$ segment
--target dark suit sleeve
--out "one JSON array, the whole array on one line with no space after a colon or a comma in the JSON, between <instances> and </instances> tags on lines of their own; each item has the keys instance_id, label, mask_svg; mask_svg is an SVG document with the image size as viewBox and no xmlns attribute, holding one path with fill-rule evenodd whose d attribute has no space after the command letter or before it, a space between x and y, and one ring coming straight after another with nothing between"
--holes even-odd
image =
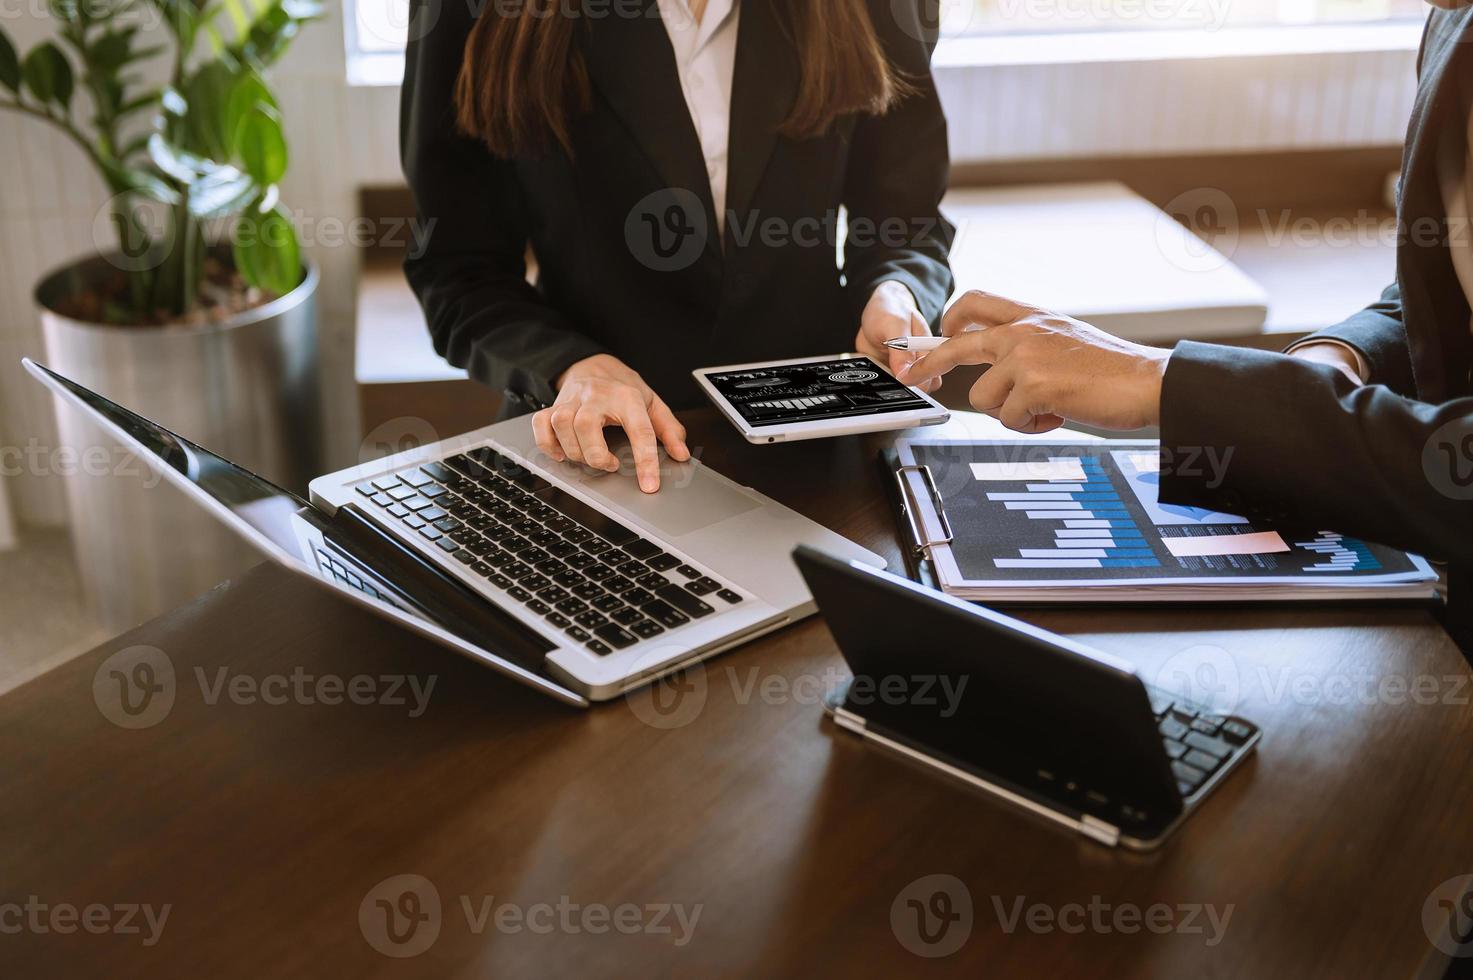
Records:
<instances>
[{"instance_id":1,"label":"dark suit sleeve","mask_svg":"<svg viewBox=\"0 0 1473 980\"><path fill-rule=\"evenodd\" d=\"M1266 521L1339 531L1439 558L1473 562L1473 502L1451 484L1448 466L1436 444L1455 440L1439 427L1462 419L1453 429L1473 436L1473 398L1460 398L1438 405L1416 402L1379 385L1356 386L1334 368L1275 353L1182 341L1173 353L1164 379L1161 406L1162 471L1161 496L1164 501L1211 507Z\"/></svg>"},{"instance_id":2,"label":"dark suit sleeve","mask_svg":"<svg viewBox=\"0 0 1473 980\"><path fill-rule=\"evenodd\" d=\"M1394 282L1383 291L1380 300L1335 326L1319 331L1294 346L1298 346L1319 339L1334 339L1355 348L1365 360L1368 370L1367 383L1385 385L1397 393L1410 396L1415 394L1415 384L1410 358L1408 338L1403 320L1400 287Z\"/></svg>"},{"instance_id":3,"label":"dark suit sleeve","mask_svg":"<svg viewBox=\"0 0 1473 980\"><path fill-rule=\"evenodd\" d=\"M911 289L922 314L935 330L955 282L947 259L955 231L938 208L948 185L949 163L946 122L930 69L932 45L923 40L920 7L935 0L888 1L870 4L876 27L891 63L914 91L882 116L860 116L852 136L844 198L850 229L844 250L845 276L856 323L875 288L886 280L896 280Z\"/></svg>"},{"instance_id":4,"label":"dark suit sleeve","mask_svg":"<svg viewBox=\"0 0 1473 980\"><path fill-rule=\"evenodd\" d=\"M554 397L553 381L573 362L603 351L526 282L527 216L514 163L494 158L483 145L458 133L452 93L473 19L470 5L447 3L416 11L423 18L439 13L429 29L408 44L401 105L401 158L427 242L405 261L405 273L424 310L437 353L492 388L513 390L547 403Z\"/></svg>"}]
</instances>

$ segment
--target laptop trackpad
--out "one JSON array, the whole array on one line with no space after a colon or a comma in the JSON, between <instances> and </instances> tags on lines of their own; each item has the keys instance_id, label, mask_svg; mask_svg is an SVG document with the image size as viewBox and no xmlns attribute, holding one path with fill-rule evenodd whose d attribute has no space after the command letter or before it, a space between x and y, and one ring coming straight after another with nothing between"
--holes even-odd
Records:
<instances>
[{"instance_id":1,"label":"laptop trackpad","mask_svg":"<svg viewBox=\"0 0 1473 980\"><path fill-rule=\"evenodd\" d=\"M661 488L656 494L646 494L640 490L634 477L632 464L625 462L618 474L584 470L581 481L588 489L614 504L627 510L671 538L683 536L759 507L762 502L746 491L712 475L698 465L675 462L661 454Z\"/></svg>"}]
</instances>

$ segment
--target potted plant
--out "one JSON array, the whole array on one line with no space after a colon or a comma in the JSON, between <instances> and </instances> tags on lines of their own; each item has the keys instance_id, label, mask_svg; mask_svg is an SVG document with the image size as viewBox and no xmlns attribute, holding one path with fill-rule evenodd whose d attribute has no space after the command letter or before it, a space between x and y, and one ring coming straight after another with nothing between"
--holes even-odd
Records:
<instances>
[{"instance_id":1,"label":"potted plant","mask_svg":"<svg viewBox=\"0 0 1473 980\"><path fill-rule=\"evenodd\" d=\"M303 262L297 231L278 198L289 155L280 110L265 75L307 23L323 13L318 0L48 0L56 35L22 53L0 29L0 109L28 115L60 130L92 164L108 196L93 230L99 250L45 277L35 291L49 366L287 486L303 487L317 465L320 430L316 369L316 270ZM84 587L102 625L126 626L188 597L240 566L240 549L191 513L72 412L57 413L62 450L79 465L66 482Z\"/></svg>"}]
</instances>

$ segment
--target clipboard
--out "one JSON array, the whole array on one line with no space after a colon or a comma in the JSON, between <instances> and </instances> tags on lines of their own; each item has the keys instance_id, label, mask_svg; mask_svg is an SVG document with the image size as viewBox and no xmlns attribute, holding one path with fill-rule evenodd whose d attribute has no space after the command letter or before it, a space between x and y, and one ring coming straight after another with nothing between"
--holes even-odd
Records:
<instances>
[{"instance_id":1,"label":"clipboard","mask_svg":"<svg viewBox=\"0 0 1473 980\"><path fill-rule=\"evenodd\" d=\"M907 578L929 588L940 590L928 549L933 542L928 542L920 529L920 520L910 499L911 494L904 477L908 470L923 471L925 467L906 467L901 462L898 452L892 448L884 448L878 453L878 464L881 470L881 479L901 540L901 550ZM943 522L945 517L934 482L926 471L925 478ZM950 542L952 535L948 522L944 532L945 540Z\"/></svg>"}]
</instances>

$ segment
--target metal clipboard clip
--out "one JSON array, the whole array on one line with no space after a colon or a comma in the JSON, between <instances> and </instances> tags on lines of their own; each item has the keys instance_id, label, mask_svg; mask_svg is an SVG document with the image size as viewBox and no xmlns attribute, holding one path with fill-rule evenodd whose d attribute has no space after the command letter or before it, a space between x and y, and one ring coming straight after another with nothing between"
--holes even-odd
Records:
<instances>
[{"instance_id":1,"label":"metal clipboard clip","mask_svg":"<svg viewBox=\"0 0 1473 980\"><path fill-rule=\"evenodd\" d=\"M925 555L932 546L952 543L954 536L944 509L944 503L935 484L932 472L927 465L904 464L897 467L894 472L899 489L902 508L909 525L916 556ZM921 529L916 503L905 476L908 471L919 473L925 483L944 536L937 539L925 539Z\"/></svg>"}]
</instances>

